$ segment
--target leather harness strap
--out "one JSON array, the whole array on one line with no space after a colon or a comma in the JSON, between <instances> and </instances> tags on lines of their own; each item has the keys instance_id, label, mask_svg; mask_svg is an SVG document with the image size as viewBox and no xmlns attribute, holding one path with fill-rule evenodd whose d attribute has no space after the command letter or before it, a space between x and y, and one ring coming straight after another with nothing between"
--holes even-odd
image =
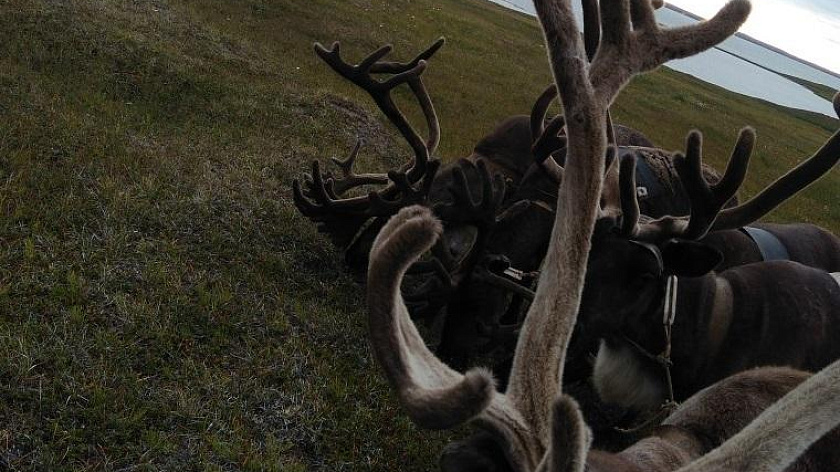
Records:
<instances>
[{"instance_id":1,"label":"leather harness strap","mask_svg":"<svg viewBox=\"0 0 840 472\"><path fill-rule=\"evenodd\" d=\"M664 351L658 355L652 354L646 349L628 337L623 335L624 340L640 354L662 367L664 372L668 398L661 406L658 411L654 413L640 424L629 429L617 427L613 429L623 434L638 434L658 425L674 412L679 404L675 401L671 371L673 364L671 357L672 335L672 328L676 315L676 307L678 288L678 278L674 275L666 276L665 289L665 298L663 306L663 326L666 343Z\"/></svg>"},{"instance_id":2,"label":"leather harness strap","mask_svg":"<svg viewBox=\"0 0 840 472\"><path fill-rule=\"evenodd\" d=\"M715 280L715 287L711 313L708 328L708 339L710 351L710 360L716 360L724 341L728 333L732 322L733 312L733 296L731 284L724 278L718 276Z\"/></svg>"},{"instance_id":3,"label":"leather harness strap","mask_svg":"<svg viewBox=\"0 0 840 472\"><path fill-rule=\"evenodd\" d=\"M786 260L790 260L790 256L788 251L784 244L773 234L765 230L759 228L747 226L739 229L745 234L752 239L760 251L763 261Z\"/></svg>"}]
</instances>

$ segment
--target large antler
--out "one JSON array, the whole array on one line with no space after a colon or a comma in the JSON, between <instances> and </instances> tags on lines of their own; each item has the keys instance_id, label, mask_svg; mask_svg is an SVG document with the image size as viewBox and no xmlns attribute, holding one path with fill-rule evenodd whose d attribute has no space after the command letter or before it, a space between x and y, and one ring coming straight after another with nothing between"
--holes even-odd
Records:
<instances>
[{"instance_id":1,"label":"large antler","mask_svg":"<svg viewBox=\"0 0 840 472\"><path fill-rule=\"evenodd\" d=\"M658 241L673 237L700 238L706 233L725 204L735 196L745 177L748 164L755 142L755 132L750 128L745 128L741 132L724 175L716 185L710 185L702 174L702 135L697 131L693 131L688 135L685 155L679 154L675 157L675 166L689 198L691 209L690 218L668 216L655 220L641 223L635 185L635 156L625 157L620 168L620 191L622 230L625 235L634 239L649 241Z\"/></svg>"},{"instance_id":2,"label":"large antler","mask_svg":"<svg viewBox=\"0 0 840 472\"><path fill-rule=\"evenodd\" d=\"M558 151L564 151L566 140L564 134L565 118L562 114L553 118L546 127L545 122L546 116L551 103L557 96L557 88L553 83L544 90L533 106L530 118L532 140L533 144L532 149L536 163L559 185L562 181L563 171L562 166L547 157ZM587 59L592 62L600 46L601 36L600 11L598 0L582 0L582 6L584 29L584 42ZM618 194L615 189L618 179L618 168L609 161L605 171L605 189L602 199L607 206L618 208ZM616 137L609 108L606 114L606 126L608 145L616 145ZM655 9L661 8L665 3L661 0L653 0L650 5ZM633 7L634 22L637 16L644 16L637 5Z\"/></svg>"},{"instance_id":3,"label":"large antler","mask_svg":"<svg viewBox=\"0 0 840 472\"><path fill-rule=\"evenodd\" d=\"M297 179L293 183L293 194L296 205L303 214L317 221L321 221L350 216L388 216L405 206L424 202L439 164L429 158L439 143L440 132L438 119L432 102L421 78L426 68L427 62L444 43L442 38L410 61L405 63L381 61L392 49L390 45L381 48L367 56L357 65L351 65L341 58L339 42L334 43L329 50L319 44L315 44L315 52L337 73L366 91L411 147L414 157L404 168L384 174L354 174L353 167L361 145L360 141L346 160L332 159L342 171L342 178L322 173L318 161L313 161L311 174L305 177L305 190ZM402 84L408 84L417 99L426 120L429 137L424 141L392 100L391 91ZM354 188L372 184L377 185L390 184L385 188L364 196L346 198L342 195ZM371 74L391 74L385 80L378 80Z\"/></svg>"},{"instance_id":4,"label":"large antler","mask_svg":"<svg viewBox=\"0 0 840 472\"><path fill-rule=\"evenodd\" d=\"M566 119L567 155L563 184L560 189L555 224L538 289L522 329L516 351L508 391L528 422L533 425L543 445L547 445L551 404L559 392L565 353L577 315L591 235L598 212L606 150L606 116L608 108L621 88L635 75L652 69L672 59L684 57L712 47L734 33L750 12L749 2L741 0L730 2L713 20L693 26L669 30L660 30L654 19L654 9L649 0L627 0L602 3L601 11L602 33L601 43L589 69L577 29L574 24L569 1L550 3L544 0L534 2L548 45L549 58Z\"/></svg>"},{"instance_id":5,"label":"large antler","mask_svg":"<svg viewBox=\"0 0 840 472\"><path fill-rule=\"evenodd\" d=\"M675 237L690 239L700 239L710 231L739 228L757 220L818 179L835 166L840 158L840 130L831 136L821 149L774 182L750 200L734 208L723 209L724 205L735 195L745 179L749 161L755 142L755 132L749 127L741 131L723 176L717 184L711 186L702 173L702 135L696 131L689 133L686 143L686 153L676 155L675 164L681 181L688 194L691 206L690 217L666 217L656 220L640 223L637 198L635 192L634 171L635 159L629 159L623 163L620 173L622 228L623 233L631 238L653 242ZM840 117L840 93L834 96L835 109Z\"/></svg>"},{"instance_id":6,"label":"large antler","mask_svg":"<svg viewBox=\"0 0 840 472\"><path fill-rule=\"evenodd\" d=\"M607 151L606 113L610 103L627 80L668 60L707 48L726 38L745 20L750 4L744 0L735 0L724 9L726 13L698 26L662 32L651 19L654 12L649 0L618 0L604 4L601 23L606 34L590 70L569 0L536 0L535 5L545 35L551 66L566 118L567 154L563 184L560 188L553 232L535 298L528 312L519 337L506 394L496 393L490 373L476 368L463 375L449 368L429 351L410 320L399 289L404 272L437 240L442 228L428 210L415 207L402 210L381 230L371 254L368 278L369 329L374 351L412 420L425 427L448 428L472 419L495 434L506 447L512 467L518 471L550 470L554 467L580 471L588 448L586 429L575 403L560 395L563 361L576 318L581 295L591 237L598 213ZM677 44L672 47L649 48L650 38L665 35ZM625 52L635 54L635 60L619 60L613 68L604 63ZM610 76L599 78L595 70Z\"/></svg>"}]
</instances>

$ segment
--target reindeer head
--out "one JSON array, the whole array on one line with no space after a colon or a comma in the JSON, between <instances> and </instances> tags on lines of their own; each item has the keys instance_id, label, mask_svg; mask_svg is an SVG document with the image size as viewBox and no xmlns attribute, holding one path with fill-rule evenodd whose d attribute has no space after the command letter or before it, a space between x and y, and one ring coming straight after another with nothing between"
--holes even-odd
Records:
<instances>
[{"instance_id":1,"label":"reindeer head","mask_svg":"<svg viewBox=\"0 0 840 472\"><path fill-rule=\"evenodd\" d=\"M693 132L688 136L686 156L677 155L674 162L683 184L691 200L691 215L689 219L670 216L651 221L640 216L634 173L636 157L630 154L621 160L619 174L619 188L596 225L581 309L581 322L587 324L587 329L605 336L621 331L628 325L645 327L646 332L660 334L655 330L646 329L656 325L645 317L661 315L660 305L663 299L666 279L671 276L697 277L712 271L721 261L721 254L713 248L696 241L707 232L724 206L736 193L745 176L748 161L754 145L754 131L745 128L741 133L724 177L716 185L709 185L702 173L702 139L699 133ZM726 209L730 213L738 209Z\"/></svg>"},{"instance_id":2,"label":"reindeer head","mask_svg":"<svg viewBox=\"0 0 840 472\"><path fill-rule=\"evenodd\" d=\"M412 271L422 283L407 291L406 299L412 304L412 314L419 318L432 316L453 299L455 292L466 281L480 279L482 271L473 279L474 269L486 269L483 253L491 233L497 232L500 221L507 221L521 206L500 214L510 183L516 184L532 164L530 131L527 116L518 116L507 119L476 145L473 154L439 170L439 162L433 158L440 134L436 111L421 78L428 61L443 44L442 38L410 61L404 63L383 61L391 47L383 47L366 57L356 66L342 60L338 42L328 49L316 44L315 52L339 74L369 93L380 109L394 125L413 151L413 157L402 167L384 174L358 174L352 169L363 145L359 141L346 160L333 159L341 175L321 171L320 162L313 162L311 173L293 183L294 201L299 210L318 225L319 230L329 235L335 244L345 250L345 257L351 269L360 270L365 267L373 239L386 220L401 208L414 204L423 204L434 208L445 224L445 233L432 251L432 257L415 265ZM410 88L426 119L428 137L424 140L410 124L391 96L392 90L404 84ZM352 196L372 187L378 190Z\"/></svg>"},{"instance_id":3,"label":"reindeer head","mask_svg":"<svg viewBox=\"0 0 840 472\"><path fill-rule=\"evenodd\" d=\"M736 192L744 180L755 139L753 129L742 130L722 179L714 185L709 184L701 172L702 138L698 131L688 135L685 154L677 154L674 161L681 180L691 199L691 217L666 217L654 220L640 216L634 178L635 156L629 155L621 162L617 197L596 224L581 307L580 323L588 337L605 339L604 354L626 348L640 354L641 372L661 368L655 363L650 364L645 358L654 358L651 354L669 351L666 331L661 328L667 302L668 280L677 277L700 277L711 273L722 260L722 254L711 245L704 243L703 238L709 231L739 228L755 221L823 175L835 165L840 157L840 131L831 137L821 149L746 203L736 207L723 209L724 205ZM596 375L596 386L604 399L628 405L642 402L655 407L665 398L650 398L645 402L640 398L621 398L612 396L607 377ZM840 94L833 101L840 116ZM608 383L602 385L599 378Z\"/></svg>"}]
</instances>

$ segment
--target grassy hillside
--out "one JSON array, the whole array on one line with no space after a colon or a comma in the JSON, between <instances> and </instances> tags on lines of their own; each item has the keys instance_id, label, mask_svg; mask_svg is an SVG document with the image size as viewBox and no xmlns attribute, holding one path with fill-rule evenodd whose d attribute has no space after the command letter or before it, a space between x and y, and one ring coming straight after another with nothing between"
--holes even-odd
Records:
<instances>
[{"instance_id":1,"label":"grassy hillside","mask_svg":"<svg viewBox=\"0 0 840 472\"><path fill-rule=\"evenodd\" d=\"M367 350L362 289L345 275L336 252L291 205L290 183L313 159L346 154L359 134L367 139L362 166L378 170L401 163L406 150L363 95L336 77L312 55L311 42L342 39L347 58L356 58L385 42L395 43L397 57L408 58L442 34L449 39L426 75L444 127L440 154L450 160L467 154L479 137L504 116L525 112L549 79L539 33L533 20L478 0L261 0L219 1L10 0L0 6L0 470L429 470L449 435L417 431L402 414ZM760 138L746 193L753 192L818 147L838 122L729 94L676 73L662 71L634 82L615 109L618 121L638 127L666 148L680 148L685 132L693 126L706 132L708 160L721 166L740 126L755 125ZM773 215L776 220L809 220L840 230L840 207L836 201L839 178L837 171Z\"/></svg>"},{"instance_id":2,"label":"grassy hillside","mask_svg":"<svg viewBox=\"0 0 840 472\"><path fill-rule=\"evenodd\" d=\"M797 83L807 88L817 95L831 101L836 91L832 89L832 88L822 84L816 83L797 77L787 75L783 75L788 79Z\"/></svg>"}]
</instances>

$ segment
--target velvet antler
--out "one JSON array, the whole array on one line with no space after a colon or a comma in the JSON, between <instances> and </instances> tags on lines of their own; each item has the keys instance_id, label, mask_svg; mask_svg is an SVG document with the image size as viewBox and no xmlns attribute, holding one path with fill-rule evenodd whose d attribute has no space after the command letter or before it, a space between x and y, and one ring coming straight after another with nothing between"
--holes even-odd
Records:
<instances>
[{"instance_id":1,"label":"velvet antler","mask_svg":"<svg viewBox=\"0 0 840 472\"><path fill-rule=\"evenodd\" d=\"M510 462L516 471L554 470L580 471L589 446L585 426L575 403L560 395L564 358L577 315L584 279L591 236L599 211L607 149L606 111L617 93L631 77L671 59L713 46L710 37L722 41L745 20L750 4L744 0L735 0L715 20L693 27L661 31L652 20L653 8L649 0L621 0L603 4L602 19L604 38L590 68L571 10L570 0L536 0L535 5L545 36L551 66L566 118L567 152L564 181L560 188L554 228L535 297L521 329L506 394L495 392L490 374L477 368L460 375L430 353L408 316L399 288L405 270L436 242L442 227L427 210L414 207L402 210L382 230L373 247L368 274L369 327L374 352L410 417L424 427L447 428L471 420L495 434L504 446ZM675 47L649 47L652 39L676 41ZM615 67L608 67L616 56L629 52L634 58L617 62ZM596 70L609 77L597 77Z\"/></svg>"}]
</instances>

